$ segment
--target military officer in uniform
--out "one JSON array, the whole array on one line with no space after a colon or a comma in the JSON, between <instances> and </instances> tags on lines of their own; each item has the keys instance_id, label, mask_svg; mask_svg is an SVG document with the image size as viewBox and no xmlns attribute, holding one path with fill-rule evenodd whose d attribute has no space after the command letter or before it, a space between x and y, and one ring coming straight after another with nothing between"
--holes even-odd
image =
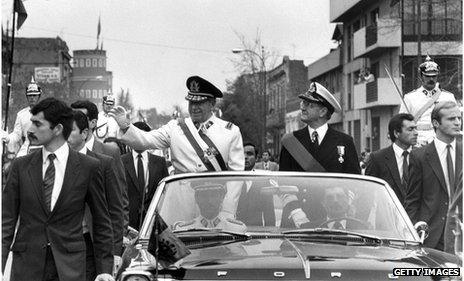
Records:
<instances>
[{"instance_id":1,"label":"military officer in uniform","mask_svg":"<svg viewBox=\"0 0 464 281\"><path fill-rule=\"evenodd\" d=\"M41 89L32 77L30 84L27 86L25 94L29 105L18 112L15 122L13 132L8 135L3 134L3 139L8 145L8 151L12 153L16 153L16 157L23 156L27 154L31 149L40 147L34 146L30 146L30 142L27 136L27 132L31 125L32 124L30 120L31 116L30 109L37 104L39 100L42 93Z\"/></svg>"},{"instance_id":2,"label":"military officer in uniform","mask_svg":"<svg viewBox=\"0 0 464 281\"><path fill-rule=\"evenodd\" d=\"M308 125L301 129L285 135L282 139L282 146L279 166L281 171L331 172L360 174L360 168L357 154L352 137L329 127L327 123L334 112L340 112L341 108L337 100L327 89L317 82L312 82L308 91L300 95L301 120ZM319 211L324 209L321 204L324 194L306 194L307 189L302 189L299 195L283 195L282 200L284 204L281 227L299 227L310 220L319 220L327 215Z\"/></svg>"},{"instance_id":3,"label":"military officer in uniform","mask_svg":"<svg viewBox=\"0 0 464 281\"><path fill-rule=\"evenodd\" d=\"M103 111L99 112L98 116L97 125L95 132L95 137L102 142L108 137L112 137L116 138L118 133L119 127L115 120L109 117L108 114L115 104L114 96L110 94L103 97L102 108L103 106Z\"/></svg>"},{"instance_id":4,"label":"military officer in uniform","mask_svg":"<svg viewBox=\"0 0 464 281\"><path fill-rule=\"evenodd\" d=\"M190 103L188 107L190 118L179 118L172 120L160 128L149 132L145 132L131 125L124 108L120 106L113 108L110 112L117 122L122 133L121 140L136 150L158 149L171 148L171 160L176 173L197 172L229 170L244 170L244 154L241 134L238 127L215 116L212 112L216 99L223 96L222 92L207 80L197 76L192 76L187 79L188 94L185 99Z\"/></svg>"},{"instance_id":5,"label":"military officer in uniform","mask_svg":"<svg viewBox=\"0 0 464 281\"><path fill-rule=\"evenodd\" d=\"M193 186L192 187L195 193L195 199L200 211L200 215L191 221L182 221L174 223L173 228L174 231L186 230L196 228L215 228L229 231L240 232L242 233L246 231L246 226L240 221L231 218L227 218L220 214L225 196L227 192L227 188L223 185L219 184L211 184L207 183L203 185Z\"/></svg>"},{"instance_id":6,"label":"military officer in uniform","mask_svg":"<svg viewBox=\"0 0 464 281\"><path fill-rule=\"evenodd\" d=\"M417 125L418 134L417 145L419 146L423 146L431 142L435 136L435 133L431 121L431 113L434 106L436 103L444 101L452 101L456 103L455 96L451 93L440 88L437 78L439 73L439 65L428 56L427 55L425 62L420 65L418 70L419 70L422 86L405 95L404 97L404 101L401 105L399 113L409 113L413 115Z\"/></svg>"}]
</instances>

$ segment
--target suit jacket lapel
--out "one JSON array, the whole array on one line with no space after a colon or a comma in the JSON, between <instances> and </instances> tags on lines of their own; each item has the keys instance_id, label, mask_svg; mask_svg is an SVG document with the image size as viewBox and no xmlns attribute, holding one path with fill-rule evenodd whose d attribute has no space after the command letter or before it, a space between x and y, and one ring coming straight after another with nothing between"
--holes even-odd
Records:
<instances>
[{"instance_id":1,"label":"suit jacket lapel","mask_svg":"<svg viewBox=\"0 0 464 281\"><path fill-rule=\"evenodd\" d=\"M308 126L305 126L304 128L300 130L295 132L294 135L306 149L309 153L311 151L310 146L310 139Z\"/></svg>"},{"instance_id":2,"label":"suit jacket lapel","mask_svg":"<svg viewBox=\"0 0 464 281\"><path fill-rule=\"evenodd\" d=\"M124 164L127 168L127 170L132 181L134 186L137 188L135 188L140 194L140 192L137 176L135 170L134 162L133 160L132 153L129 153L128 152L127 157L123 157L123 160Z\"/></svg>"},{"instance_id":3,"label":"suit jacket lapel","mask_svg":"<svg viewBox=\"0 0 464 281\"><path fill-rule=\"evenodd\" d=\"M148 188L148 194L149 194L154 191L156 187L155 184L155 174L156 176L155 165L154 166L155 161L154 156L149 153L148 154L148 163L147 167L149 172L149 181L147 186Z\"/></svg>"},{"instance_id":4,"label":"suit jacket lapel","mask_svg":"<svg viewBox=\"0 0 464 281\"><path fill-rule=\"evenodd\" d=\"M434 173L438 179L440 183L440 184L447 194L449 194L448 193L445 180L443 171L439 157L436 148L434 140L433 142L429 144L426 148L426 156L428 164L431 166Z\"/></svg>"},{"instance_id":5,"label":"suit jacket lapel","mask_svg":"<svg viewBox=\"0 0 464 281\"><path fill-rule=\"evenodd\" d=\"M50 215L51 217L61 206L65 196L70 193L67 191L72 188L75 181L79 173L80 169L80 165L78 157L78 152L69 149L69 154L66 166L63 183L61 190L54 207Z\"/></svg>"},{"instance_id":6,"label":"suit jacket lapel","mask_svg":"<svg viewBox=\"0 0 464 281\"><path fill-rule=\"evenodd\" d=\"M322 159L327 158L325 157L331 154L329 153L336 153L336 155L338 155L338 151L333 151L337 148L336 145L328 145L329 143L332 144L337 144L337 140L336 135L333 134L333 130L329 127L320 145L319 146L319 158Z\"/></svg>"},{"instance_id":7,"label":"suit jacket lapel","mask_svg":"<svg viewBox=\"0 0 464 281\"><path fill-rule=\"evenodd\" d=\"M42 157L42 149L39 153L35 153L34 156L30 162L28 170L28 173L30 178L30 182L44 212L48 215L51 211L46 207L45 202L43 186L42 165L43 158Z\"/></svg>"},{"instance_id":8,"label":"suit jacket lapel","mask_svg":"<svg viewBox=\"0 0 464 281\"><path fill-rule=\"evenodd\" d=\"M405 194L405 190L403 190L400 177L399 170L396 159L395 153L392 145L387 150L385 157L386 165L388 168L396 185L401 188L400 189L404 196Z\"/></svg>"}]
</instances>

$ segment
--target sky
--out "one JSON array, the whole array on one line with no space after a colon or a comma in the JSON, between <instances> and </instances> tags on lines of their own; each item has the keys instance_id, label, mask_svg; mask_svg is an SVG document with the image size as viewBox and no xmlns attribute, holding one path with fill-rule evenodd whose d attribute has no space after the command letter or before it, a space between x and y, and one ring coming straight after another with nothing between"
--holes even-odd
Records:
<instances>
[{"instance_id":1,"label":"sky","mask_svg":"<svg viewBox=\"0 0 464 281\"><path fill-rule=\"evenodd\" d=\"M222 91L226 91L226 80L232 80L240 74L231 61L237 58L232 49L241 47L241 42L236 34L242 34L248 42L254 40L259 29L262 44L265 50L281 56L275 59L278 65L286 54L292 59L304 60L305 66L326 54L334 46L331 41L334 25L329 22L329 0L323 0L136 0L28 0L23 2L29 17L15 36L22 37L54 37L59 36L66 41L72 56L72 50L85 49L94 49L96 45L98 19L101 18L101 36L107 55L107 70L113 71L113 92L117 93L122 88L130 91L135 107L143 109L156 107L158 111L172 112L174 104L186 108L185 98L187 91L185 81L189 76L198 75L213 83ZM2 21L4 27L8 18L11 26L12 0L2 0Z\"/></svg>"}]
</instances>

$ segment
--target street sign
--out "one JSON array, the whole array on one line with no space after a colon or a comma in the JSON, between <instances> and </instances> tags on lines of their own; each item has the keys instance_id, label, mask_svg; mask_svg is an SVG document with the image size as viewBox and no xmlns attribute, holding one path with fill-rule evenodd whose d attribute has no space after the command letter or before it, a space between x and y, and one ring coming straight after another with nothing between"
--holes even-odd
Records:
<instances>
[{"instance_id":1,"label":"street sign","mask_svg":"<svg viewBox=\"0 0 464 281\"><path fill-rule=\"evenodd\" d=\"M40 83L59 83L60 81L60 68L58 67L35 67L34 70L35 74L34 76L36 81Z\"/></svg>"}]
</instances>

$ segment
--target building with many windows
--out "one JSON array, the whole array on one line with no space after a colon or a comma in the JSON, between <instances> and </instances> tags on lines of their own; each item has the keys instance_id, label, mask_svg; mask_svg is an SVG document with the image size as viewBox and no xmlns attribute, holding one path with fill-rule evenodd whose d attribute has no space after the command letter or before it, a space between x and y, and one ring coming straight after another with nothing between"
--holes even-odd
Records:
<instances>
[{"instance_id":1,"label":"building with many windows","mask_svg":"<svg viewBox=\"0 0 464 281\"><path fill-rule=\"evenodd\" d=\"M56 97L67 101L70 97L71 70L72 71L70 62L71 58L66 42L59 37L53 38L28 38L16 37L14 46L12 76L10 97L8 111L8 128L12 129L17 112L28 105L25 94L25 91L33 76L42 90L42 99L48 97ZM11 51L11 37L2 33L2 71L3 77L2 82L2 108L5 110L8 76L11 65L10 59Z\"/></svg>"},{"instance_id":2,"label":"building with many windows","mask_svg":"<svg viewBox=\"0 0 464 281\"><path fill-rule=\"evenodd\" d=\"M73 51L73 70L71 88L72 93L76 99L86 99L91 101L98 105L100 111L101 110L102 104L102 98L109 93L112 92L112 72L106 70L107 61L106 50L96 49L94 50L77 50Z\"/></svg>"},{"instance_id":3,"label":"building with many windows","mask_svg":"<svg viewBox=\"0 0 464 281\"><path fill-rule=\"evenodd\" d=\"M287 123L286 119L287 107L287 101L291 101L293 105L297 99L298 101L298 95L307 90L308 85L306 77L307 73L307 69L302 60L290 60L288 56L284 56L281 64L271 70L267 71L267 88L266 93L267 105L266 128L267 133L266 136L267 149L271 152L271 155L277 155L280 153L281 139L286 132Z\"/></svg>"},{"instance_id":4,"label":"building with many windows","mask_svg":"<svg viewBox=\"0 0 464 281\"><path fill-rule=\"evenodd\" d=\"M400 89L406 93L419 86L419 78L417 74L417 65L429 55L440 64L441 70L439 81L442 87L454 93L457 99L462 99L462 35L462 17L462 1L456 0L435 1L423 0L400 1L392 0L371 1L367 0L330 0L330 20L334 23L343 23L343 36L341 41L342 63L342 92L343 109L342 120L344 130L355 138L355 143L360 151L366 148L375 151L390 144L387 134L389 119L398 112L401 99L387 73L388 71ZM419 10L417 3L421 5Z\"/></svg>"}]
</instances>

